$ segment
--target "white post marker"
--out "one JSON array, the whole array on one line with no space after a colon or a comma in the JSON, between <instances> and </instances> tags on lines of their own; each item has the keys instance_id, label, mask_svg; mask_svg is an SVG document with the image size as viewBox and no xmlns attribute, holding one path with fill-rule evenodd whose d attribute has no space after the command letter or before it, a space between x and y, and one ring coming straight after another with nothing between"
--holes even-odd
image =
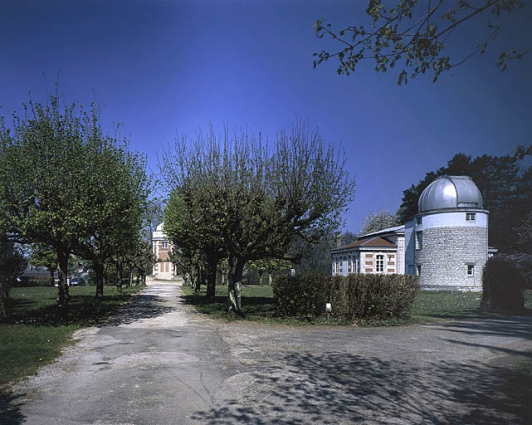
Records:
<instances>
[{"instance_id":1,"label":"white post marker","mask_svg":"<svg viewBox=\"0 0 532 425\"><path fill-rule=\"evenodd\" d=\"M327 320L328 322L330 319L330 314L332 310L332 307L331 303L326 303Z\"/></svg>"}]
</instances>

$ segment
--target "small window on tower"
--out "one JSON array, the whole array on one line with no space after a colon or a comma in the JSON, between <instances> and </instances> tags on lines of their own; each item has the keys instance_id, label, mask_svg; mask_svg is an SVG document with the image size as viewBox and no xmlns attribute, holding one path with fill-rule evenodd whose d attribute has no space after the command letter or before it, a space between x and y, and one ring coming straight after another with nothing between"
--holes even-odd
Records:
<instances>
[{"instance_id":1,"label":"small window on tower","mask_svg":"<svg viewBox=\"0 0 532 425\"><path fill-rule=\"evenodd\" d=\"M467 267L467 276L474 276L474 265L472 264L468 264Z\"/></svg>"},{"instance_id":2,"label":"small window on tower","mask_svg":"<svg viewBox=\"0 0 532 425\"><path fill-rule=\"evenodd\" d=\"M421 231L417 231L415 234L415 249L420 250L424 249L423 248L423 232Z\"/></svg>"},{"instance_id":3,"label":"small window on tower","mask_svg":"<svg viewBox=\"0 0 532 425\"><path fill-rule=\"evenodd\" d=\"M422 224L422 218L423 217L420 216L416 217L416 225L418 225L418 226Z\"/></svg>"},{"instance_id":4,"label":"small window on tower","mask_svg":"<svg viewBox=\"0 0 532 425\"><path fill-rule=\"evenodd\" d=\"M162 249L168 249L168 241L162 241L161 245L162 247Z\"/></svg>"},{"instance_id":5,"label":"small window on tower","mask_svg":"<svg viewBox=\"0 0 532 425\"><path fill-rule=\"evenodd\" d=\"M476 213L466 213L466 221L475 221L476 219Z\"/></svg>"}]
</instances>

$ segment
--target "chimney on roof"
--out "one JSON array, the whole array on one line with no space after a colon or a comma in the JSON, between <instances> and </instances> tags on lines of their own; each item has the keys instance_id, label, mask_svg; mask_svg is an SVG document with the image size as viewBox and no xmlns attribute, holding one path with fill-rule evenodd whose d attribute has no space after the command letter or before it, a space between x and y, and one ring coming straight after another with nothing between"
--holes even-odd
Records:
<instances>
[{"instance_id":1,"label":"chimney on roof","mask_svg":"<svg viewBox=\"0 0 532 425\"><path fill-rule=\"evenodd\" d=\"M336 235L336 248L340 248L343 244L343 239L339 231Z\"/></svg>"}]
</instances>

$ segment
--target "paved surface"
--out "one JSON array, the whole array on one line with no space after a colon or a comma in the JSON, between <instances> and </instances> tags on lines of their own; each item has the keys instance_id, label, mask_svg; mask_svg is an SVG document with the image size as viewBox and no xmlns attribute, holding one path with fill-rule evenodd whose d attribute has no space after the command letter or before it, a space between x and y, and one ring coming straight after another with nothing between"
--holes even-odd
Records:
<instances>
[{"instance_id":1,"label":"paved surface","mask_svg":"<svg viewBox=\"0 0 532 425\"><path fill-rule=\"evenodd\" d=\"M15 394L1 409L0 424L99 424L267 424L352 423L375 424L532 424L532 381L515 372L514 362L532 357L532 318L509 318L389 328L323 327L295 327L237 323L220 324L202 317L180 301L178 285L153 283L106 326L83 330L77 333L78 345L67 349L58 361L41 369L35 377L17 386Z\"/></svg>"}]
</instances>

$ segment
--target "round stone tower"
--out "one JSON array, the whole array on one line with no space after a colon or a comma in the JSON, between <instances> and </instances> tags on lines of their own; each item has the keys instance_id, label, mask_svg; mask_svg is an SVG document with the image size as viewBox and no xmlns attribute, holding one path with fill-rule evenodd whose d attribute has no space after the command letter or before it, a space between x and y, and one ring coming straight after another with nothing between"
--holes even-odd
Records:
<instances>
[{"instance_id":1,"label":"round stone tower","mask_svg":"<svg viewBox=\"0 0 532 425\"><path fill-rule=\"evenodd\" d=\"M469 176L440 176L423 191L418 202L419 212L409 224L413 256L414 273L419 274L422 288L437 290L454 289L470 291L478 291L482 289L482 270L488 258L488 211L484 209L481 192Z\"/></svg>"}]
</instances>

